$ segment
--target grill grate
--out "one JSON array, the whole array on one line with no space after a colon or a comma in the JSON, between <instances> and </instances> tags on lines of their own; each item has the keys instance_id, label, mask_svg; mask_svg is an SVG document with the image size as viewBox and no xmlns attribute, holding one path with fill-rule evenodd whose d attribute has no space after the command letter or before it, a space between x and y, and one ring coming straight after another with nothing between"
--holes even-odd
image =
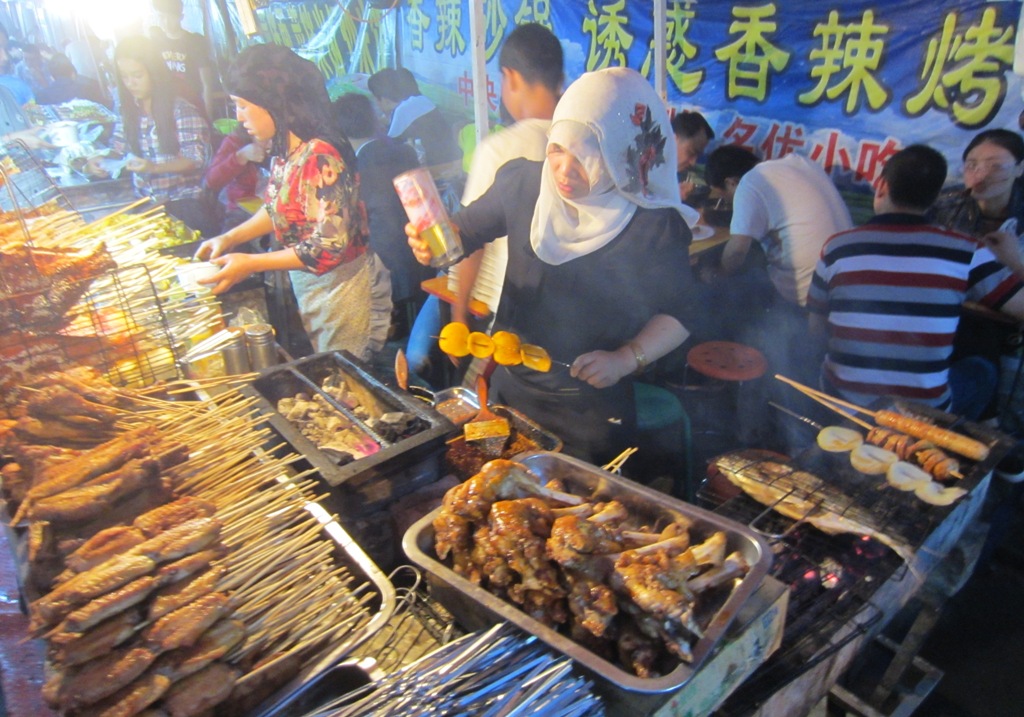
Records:
<instances>
[{"instance_id":1,"label":"grill grate","mask_svg":"<svg viewBox=\"0 0 1024 717\"><path fill-rule=\"evenodd\" d=\"M735 691L720 709L720 715L742 714L870 630L882 618L883 612L870 603L877 588L907 567L893 551L869 537L850 535L827 535L808 525L798 523L774 512L745 495L731 496L713 481L708 481L697 494L702 506L739 522L746 523L769 540L775 555L771 570L772 576L789 586L790 599L780 648Z\"/></svg>"}]
</instances>

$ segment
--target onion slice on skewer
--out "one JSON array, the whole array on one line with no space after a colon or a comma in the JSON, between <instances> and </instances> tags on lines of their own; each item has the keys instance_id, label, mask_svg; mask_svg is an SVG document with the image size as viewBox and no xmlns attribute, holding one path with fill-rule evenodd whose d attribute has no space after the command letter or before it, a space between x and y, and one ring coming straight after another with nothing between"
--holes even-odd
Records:
<instances>
[{"instance_id":1,"label":"onion slice on skewer","mask_svg":"<svg viewBox=\"0 0 1024 717\"><path fill-rule=\"evenodd\" d=\"M967 494L967 490L957 487L945 487L940 484L930 480L928 483L918 486L914 491L916 496L923 501L932 505L939 506L948 506L960 498Z\"/></svg>"},{"instance_id":2,"label":"onion slice on skewer","mask_svg":"<svg viewBox=\"0 0 1024 717\"><path fill-rule=\"evenodd\" d=\"M869 475L878 475L885 474L893 464L899 460L897 454L893 452L872 444L864 443L853 449L850 454L851 465L859 472Z\"/></svg>"},{"instance_id":3,"label":"onion slice on skewer","mask_svg":"<svg viewBox=\"0 0 1024 717\"><path fill-rule=\"evenodd\" d=\"M824 450L830 452L841 452L850 451L859 446L863 443L863 437L861 433L855 430L840 426L826 426L817 434L817 444Z\"/></svg>"},{"instance_id":4,"label":"onion slice on skewer","mask_svg":"<svg viewBox=\"0 0 1024 717\"><path fill-rule=\"evenodd\" d=\"M888 483L896 489L904 491L913 491L932 482L932 476L919 467L904 461L897 461L890 466L886 475Z\"/></svg>"}]
</instances>

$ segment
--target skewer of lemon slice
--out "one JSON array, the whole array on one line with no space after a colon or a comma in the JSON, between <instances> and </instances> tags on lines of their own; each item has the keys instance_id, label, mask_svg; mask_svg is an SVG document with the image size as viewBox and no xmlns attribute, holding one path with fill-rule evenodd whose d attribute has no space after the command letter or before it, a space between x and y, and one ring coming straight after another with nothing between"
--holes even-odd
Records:
<instances>
[{"instance_id":1,"label":"skewer of lemon slice","mask_svg":"<svg viewBox=\"0 0 1024 717\"><path fill-rule=\"evenodd\" d=\"M517 334L505 331L497 331L491 336L482 332L472 331L462 322L452 322L443 327L438 338L441 350L448 355L460 358L469 355L482 359L493 357L497 364L506 366L523 365L533 370L546 372L551 369L552 361L547 351L538 345L522 344Z\"/></svg>"}]
</instances>

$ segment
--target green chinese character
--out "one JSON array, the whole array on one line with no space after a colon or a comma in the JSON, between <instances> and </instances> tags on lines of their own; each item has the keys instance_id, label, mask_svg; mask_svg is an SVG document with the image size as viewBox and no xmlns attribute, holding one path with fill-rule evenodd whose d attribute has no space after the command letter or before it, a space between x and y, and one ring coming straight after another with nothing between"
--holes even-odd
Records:
<instances>
[{"instance_id":1,"label":"green chinese character","mask_svg":"<svg viewBox=\"0 0 1024 717\"><path fill-rule=\"evenodd\" d=\"M517 25L529 22L534 22L543 25L549 29L553 29L551 24L550 13L550 4L549 0L522 0L519 8L514 17L514 23Z\"/></svg>"},{"instance_id":2,"label":"green chinese character","mask_svg":"<svg viewBox=\"0 0 1024 717\"><path fill-rule=\"evenodd\" d=\"M587 72L612 66L626 66L626 51L631 47L634 38L625 28L629 18L621 14L625 6L625 0L619 0L611 4L603 5L599 14L593 0L588 0L588 10L591 15L583 20L582 29L592 36L586 66Z\"/></svg>"},{"instance_id":3,"label":"green chinese character","mask_svg":"<svg viewBox=\"0 0 1024 717\"><path fill-rule=\"evenodd\" d=\"M437 20L437 40L433 48L439 52L447 48L453 57L464 53L466 48L466 41L461 31L461 21L462 9L460 0L437 0L436 6Z\"/></svg>"},{"instance_id":4,"label":"green chinese character","mask_svg":"<svg viewBox=\"0 0 1024 717\"><path fill-rule=\"evenodd\" d=\"M485 25L486 29L485 35L488 39L485 49L485 59L490 60L499 48L508 24L508 20L503 8L501 0L486 0L484 5Z\"/></svg>"},{"instance_id":5,"label":"green chinese character","mask_svg":"<svg viewBox=\"0 0 1024 717\"><path fill-rule=\"evenodd\" d=\"M998 111L1005 93L1004 73L1013 63L1013 27L995 27L995 8L988 8L983 12L980 24L970 26L963 34L956 34L957 14L952 12L946 16L940 36L930 40L921 74L924 83L919 91L905 100L904 107L911 116L920 115L931 106L949 112L957 124L969 128L984 126Z\"/></svg>"},{"instance_id":6,"label":"green chinese character","mask_svg":"<svg viewBox=\"0 0 1024 717\"><path fill-rule=\"evenodd\" d=\"M861 88L868 106L875 110L885 105L891 94L872 74L878 70L884 47L883 41L876 36L889 33L888 26L874 24L874 13L869 10L864 12L860 23L840 24L838 11L830 12L827 23L819 23L813 34L822 38L822 48L810 51L810 60L817 63L810 72L812 78L816 77L819 81L814 89L800 95L798 99L805 104L812 104L821 101L823 94L831 101L846 93L845 114L852 115L859 108ZM837 77L845 69L846 77ZM830 86L834 78L839 81Z\"/></svg>"},{"instance_id":7,"label":"green chinese character","mask_svg":"<svg viewBox=\"0 0 1024 717\"><path fill-rule=\"evenodd\" d=\"M431 18L424 13L421 8L423 0L407 0L406 22L409 30L410 43L413 49L422 51L424 47L424 36L426 32L430 27L432 23Z\"/></svg>"},{"instance_id":8,"label":"green chinese character","mask_svg":"<svg viewBox=\"0 0 1024 717\"><path fill-rule=\"evenodd\" d=\"M694 6L696 0L686 0L682 3L674 1L667 11L666 24L666 40L667 52L666 65L668 76L683 94L691 94L697 90L704 76L704 70L700 69L690 72L684 71L686 63L696 57L698 48L689 41L686 36L691 21L695 16ZM653 37L649 49L641 68L641 72L645 77L650 75L654 49Z\"/></svg>"},{"instance_id":9,"label":"green chinese character","mask_svg":"<svg viewBox=\"0 0 1024 717\"><path fill-rule=\"evenodd\" d=\"M773 3L758 7L734 7L732 11L735 20L730 24L729 33L741 35L733 44L717 49L715 54L718 59L729 63L727 96L731 99L742 96L762 101L767 97L768 73L770 69L780 72L788 65L790 54L774 45L764 36L777 30L776 22L766 19L775 15L776 7Z\"/></svg>"}]
</instances>

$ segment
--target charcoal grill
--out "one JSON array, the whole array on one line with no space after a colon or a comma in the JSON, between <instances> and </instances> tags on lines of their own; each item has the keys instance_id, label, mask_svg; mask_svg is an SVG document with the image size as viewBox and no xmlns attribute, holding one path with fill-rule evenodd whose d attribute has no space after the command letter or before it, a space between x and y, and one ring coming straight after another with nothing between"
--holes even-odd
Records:
<instances>
[{"instance_id":1,"label":"charcoal grill","mask_svg":"<svg viewBox=\"0 0 1024 717\"><path fill-rule=\"evenodd\" d=\"M751 527L770 541L774 557L770 574L790 587L790 600L780 649L737 690L720 709L723 716L744 714L780 689L859 638L873 632L886 613L887 605L874 599L882 585L907 578L908 566L891 550L869 537L847 534L829 535L785 517L741 492L717 472L711 460L708 477L697 494L702 506ZM839 491L841 497L829 496L828 507L840 513L853 511L872 528L917 551L959 505L929 506L910 494L887 487L884 477L863 475L851 467L847 453L828 453L814 445L792 460L764 451L745 451L753 467L759 460L784 461L795 470L808 471ZM984 426L963 421L954 416L909 402L888 403L880 407L918 416L981 440L990 446L990 454L983 462L960 461L964 477L956 484L972 492L984 482L993 467L1013 447L1013 440Z\"/></svg>"}]
</instances>

